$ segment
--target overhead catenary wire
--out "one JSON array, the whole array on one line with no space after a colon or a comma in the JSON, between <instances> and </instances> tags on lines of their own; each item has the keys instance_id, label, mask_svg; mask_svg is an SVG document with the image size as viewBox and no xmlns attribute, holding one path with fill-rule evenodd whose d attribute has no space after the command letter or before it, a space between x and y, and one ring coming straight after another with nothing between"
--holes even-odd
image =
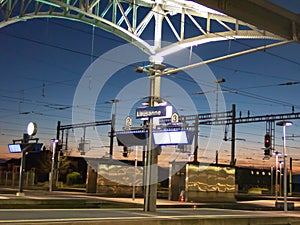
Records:
<instances>
[{"instance_id":1,"label":"overhead catenary wire","mask_svg":"<svg viewBox=\"0 0 300 225\"><path fill-rule=\"evenodd\" d=\"M65 48L64 50L66 50ZM75 53L75 52L74 51L74 53Z\"/></svg>"}]
</instances>

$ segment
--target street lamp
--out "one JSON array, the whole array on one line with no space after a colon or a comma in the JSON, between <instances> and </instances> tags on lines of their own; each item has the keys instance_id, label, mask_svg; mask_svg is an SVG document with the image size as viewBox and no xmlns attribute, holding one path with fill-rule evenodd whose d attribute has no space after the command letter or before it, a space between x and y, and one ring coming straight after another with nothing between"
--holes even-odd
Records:
<instances>
[{"instance_id":1,"label":"street lamp","mask_svg":"<svg viewBox=\"0 0 300 225\"><path fill-rule=\"evenodd\" d=\"M286 158L287 160L286 145L286 126L292 126L293 124L292 122L288 121L281 121L276 123L277 126L282 126L283 128L283 148L284 166L284 211L287 212L287 165Z\"/></svg>"},{"instance_id":2,"label":"street lamp","mask_svg":"<svg viewBox=\"0 0 300 225\"><path fill-rule=\"evenodd\" d=\"M28 149L29 147L30 149L29 141L33 135L34 136L37 132L37 124L33 122L30 122L27 126L27 133L24 133L23 135L23 139L20 140L23 145L27 147L22 147L22 153L20 166L19 185L19 192L16 193L17 196L23 196L25 195L23 191L24 187L24 180L25 164L26 160L25 159Z\"/></svg>"}]
</instances>

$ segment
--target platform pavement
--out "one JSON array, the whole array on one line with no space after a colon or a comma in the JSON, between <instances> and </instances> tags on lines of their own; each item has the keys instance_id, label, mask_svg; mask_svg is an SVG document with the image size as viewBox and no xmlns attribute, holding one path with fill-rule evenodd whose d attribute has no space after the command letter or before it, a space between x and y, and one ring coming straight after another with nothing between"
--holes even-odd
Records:
<instances>
[{"instance_id":1,"label":"platform pavement","mask_svg":"<svg viewBox=\"0 0 300 225\"><path fill-rule=\"evenodd\" d=\"M143 208L144 198L117 198L100 196L99 194L91 194L83 192L71 191L55 191L51 192L44 190L24 190L24 195L18 196L17 195L18 190L11 188L0 188L0 208L78 208ZM172 201L164 199L157 199L157 208L215 208L226 209L249 210L263 210L267 211L274 210L280 210L275 208L275 200L271 197L263 199L231 202L188 202ZM300 214L300 198L289 198L287 202L293 202L294 206L293 212L294 211ZM283 199L278 201L283 203Z\"/></svg>"}]
</instances>

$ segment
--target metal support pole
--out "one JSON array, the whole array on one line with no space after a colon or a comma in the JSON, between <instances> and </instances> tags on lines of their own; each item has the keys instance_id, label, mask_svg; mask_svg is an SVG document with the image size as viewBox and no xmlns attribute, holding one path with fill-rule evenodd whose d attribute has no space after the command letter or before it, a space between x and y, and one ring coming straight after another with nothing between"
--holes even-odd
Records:
<instances>
[{"instance_id":1,"label":"metal support pole","mask_svg":"<svg viewBox=\"0 0 300 225\"><path fill-rule=\"evenodd\" d=\"M284 165L284 210L286 213L287 209L287 160L286 143L286 126L283 126L283 149Z\"/></svg>"},{"instance_id":2,"label":"metal support pole","mask_svg":"<svg viewBox=\"0 0 300 225\"><path fill-rule=\"evenodd\" d=\"M293 181L292 176L293 178L292 171L292 157L290 157L290 169L289 173L290 171L289 176L289 195L292 196L292 183Z\"/></svg>"},{"instance_id":3,"label":"metal support pole","mask_svg":"<svg viewBox=\"0 0 300 225\"><path fill-rule=\"evenodd\" d=\"M54 188L55 187L56 187L54 180L55 181L56 181L55 172L55 164L56 148L56 143L59 141L56 139L54 139L52 144L52 159L50 175L49 180L49 192L52 192Z\"/></svg>"},{"instance_id":4,"label":"metal support pole","mask_svg":"<svg viewBox=\"0 0 300 225\"><path fill-rule=\"evenodd\" d=\"M274 193L274 179L273 181L274 177L273 179L274 174L273 176L274 168L272 165L270 172L271 174L270 185L271 195L275 194Z\"/></svg>"},{"instance_id":5,"label":"metal support pole","mask_svg":"<svg viewBox=\"0 0 300 225\"><path fill-rule=\"evenodd\" d=\"M277 125L283 127L283 148L284 166L284 188L284 212L287 212L288 208L287 207L288 203L287 205L287 159L286 142L286 126L291 126L293 123L289 121L280 121L282 122L277 122Z\"/></svg>"},{"instance_id":6,"label":"metal support pole","mask_svg":"<svg viewBox=\"0 0 300 225\"><path fill-rule=\"evenodd\" d=\"M108 101L105 103L114 104L114 114L113 112L111 118L111 122L110 139L110 145L109 158L112 159L113 157L113 146L114 136L116 120L117 112L117 103L120 101L117 99L112 99Z\"/></svg>"},{"instance_id":7,"label":"metal support pole","mask_svg":"<svg viewBox=\"0 0 300 225\"><path fill-rule=\"evenodd\" d=\"M279 183L280 189L279 196L282 197L282 163L280 160L279 165L279 176L280 174Z\"/></svg>"},{"instance_id":8,"label":"metal support pole","mask_svg":"<svg viewBox=\"0 0 300 225\"><path fill-rule=\"evenodd\" d=\"M219 99L220 83L226 82L225 81L225 79L223 78L219 79L218 79L215 81L216 85L216 106L215 111L216 115L216 119L218 119L218 111Z\"/></svg>"},{"instance_id":9,"label":"metal support pole","mask_svg":"<svg viewBox=\"0 0 300 225\"><path fill-rule=\"evenodd\" d=\"M198 137L199 133L198 135L199 131L199 119L198 115L196 115L195 120L195 134L194 149L194 161L193 161L195 164L198 163Z\"/></svg>"},{"instance_id":10,"label":"metal support pole","mask_svg":"<svg viewBox=\"0 0 300 225\"><path fill-rule=\"evenodd\" d=\"M155 212L156 210L157 189L158 175L158 164L157 166L158 158L158 152L156 148L154 151L153 136L152 137L153 129L153 118L149 117L148 133L147 154L147 160L146 165L147 169L145 182L146 180L144 203L144 211L148 211ZM156 63L162 63L157 61L154 57L150 67L151 68L148 75L150 75L150 93L149 106L152 107L154 106L154 100L160 98L160 84L161 78L157 73L158 69L161 73L161 65L156 65ZM163 10L161 7L161 4L157 3L153 8L153 11L157 13L154 14L155 19L154 46L156 50L161 48L161 44L162 38L161 36L162 32L162 27L164 15Z\"/></svg>"},{"instance_id":11,"label":"metal support pole","mask_svg":"<svg viewBox=\"0 0 300 225\"><path fill-rule=\"evenodd\" d=\"M232 138L231 143L231 160L230 164L231 166L235 166L235 131L236 115L236 106L234 103L232 106L232 121L231 138Z\"/></svg>"},{"instance_id":12,"label":"metal support pole","mask_svg":"<svg viewBox=\"0 0 300 225\"><path fill-rule=\"evenodd\" d=\"M109 156L112 160L113 156L113 143L114 139L115 123L115 114L112 114L111 128L110 135L110 153L109 151L110 156Z\"/></svg>"},{"instance_id":13,"label":"metal support pole","mask_svg":"<svg viewBox=\"0 0 300 225\"><path fill-rule=\"evenodd\" d=\"M53 165L53 172L51 172L51 177L53 184L52 182L51 188L56 190L57 186L56 182L53 182L59 180L58 179L58 163L59 165L58 160L59 162L58 157L58 151L55 151ZM61 123L62 122L58 121L57 125L57 129L56 140L55 138L56 142L57 143L60 138L60 133ZM56 145L55 146L56 148Z\"/></svg>"},{"instance_id":14,"label":"metal support pole","mask_svg":"<svg viewBox=\"0 0 300 225\"><path fill-rule=\"evenodd\" d=\"M22 196L26 195L24 193L24 179L25 165L26 151L23 150L22 153L20 168L19 181L19 190L16 195L18 196Z\"/></svg>"},{"instance_id":15,"label":"metal support pole","mask_svg":"<svg viewBox=\"0 0 300 225\"><path fill-rule=\"evenodd\" d=\"M57 124L57 128L56 139L59 140L60 138L60 133L61 121L58 121Z\"/></svg>"},{"instance_id":16,"label":"metal support pole","mask_svg":"<svg viewBox=\"0 0 300 225\"><path fill-rule=\"evenodd\" d=\"M276 152L276 163L275 168L276 172L275 177L275 204L277 204L278 198L278 152Z\"/></svg>"},{"instance_id":17,"label":"metal support pole","mask_svg":"<svg viewBox=\"0 0 300 225\"><path fill-rule=\"evenodd\" d=\"M148 136L146 164L147 169L146 174L146 181L144 203L144 211L150 211L152 212L156 211L157 188L157 175L158 171L157 166L157 151L154 151L153 138L152 134L153 132L153 118L149 116L148 132ZM150 78L150 93L149 106L152 107L154 106L154 99L155 94L160 88L159 84L156 88L156 77L154 76Z\"/></svg>"},{"instance_id":18,"label":"metal support pole","mask_svg":"<svg viewBox=\"0 0 300 225\"><path fill-rule=\"evenodd\" d=\"M150 190L151 186L150 182L151 178L152 168L151 158L152 154L152 147L151 149L152 143L152 131L153 119L151 118L149 118L148 131L148 141L146 155L146 164L145 162L146 170L145 188L144 207L144 211L151 211L150 208L150 200L151 202L151 206L153 203L153 199L150 198ZM156 202L156 199L155 200Z\"/></svg>"},{"instance_id":19,"label":"metal support pole","mask_svg":"<svg viewBox=\"0 0 300 225\"><path fill-rule=\"evenodd\" d=\"M138 150L138 146L136 146L135 153L135 163L134 170L133 183L132 188L133 186L132 199L133 200L135 200L136 188L136 181L137 165Z\"/></svg>"},{"instance_id":20,"label":"metal support pole","mask_svg":"<svg viewBox=\"0 0 300 225\"><path fill-rule=\"evenodd\" d=\"M25 147L25 149L22 149L22 154L20 166L19 181L19 192L15 195L20 196L24 196L24 176L25 170L26 152L28 149L28 147ZM29 138L30 138L28 134L24 133L23 136L22 143L24 144L28 144L29 142Z\"/></svg>"},{"instance_id":21,"label":"metal support pole","mask_svg":"<svg viewBox=\"0 0 300 225\"><path fill-rule=\"evenodd\" d=\"M66 130L66 139L65 146L65 150L68 150L68 142L69 134L69 130ZM62 134L62 138L61 142L63 143L63 136ZM58 138L57 140L59 140Z\"/></svg>"}]
</instances>

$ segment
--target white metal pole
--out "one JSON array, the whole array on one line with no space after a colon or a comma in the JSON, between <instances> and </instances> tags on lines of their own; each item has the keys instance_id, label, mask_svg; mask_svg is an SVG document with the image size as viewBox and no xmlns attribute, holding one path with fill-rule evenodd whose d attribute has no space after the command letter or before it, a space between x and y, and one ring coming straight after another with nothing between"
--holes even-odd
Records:
<instances>
[{"instance_id":1,"label":"white metal pole","mask_svg":"<svg viewBox=\"0 0 300 225\"><path fill-rule=\"evenodd\" d=\"M53 184L54 172L55 156L56 146L57 140L53 140L52 147L52 157L51 170L49 180L49 191L52 192L53 188Z\"/></svg>"},{"instance_id":2,"label":"white metal pole","mask_svg":"<svg viewBox=\"0 0 300 225\"><path fill-rule=\"evenodd\" d=\"M280 188L279 196L282 197L282 175L283 177L282 170L282 163L280 160L279 165L279 171L280 177L279 182L280 186L279 184Z\"/></svg>"},{"instance_id":3,"label":"white metal pole","mask_svg":"<svg viewBox=\"0 0 300 225\"><path fill-rule=\"evenodd\" d=\"M287 167L286 163L287 159L286 161L287 156L286 149L286 127L284 124L283 129L283 146L284 150L283 148L284 153L283 151L284 157L284 211L287 212Z\"/></svg>"},{"instance_id":4,"label":"white metal pole","mask_svg":"<svg viewBox=\"0 0 300 225\"><path fill-rule=\"evenodd\" d=\"M289 194L287 195L292 196L292 184L293 180L292 177L293 179L292 168L292 157L290 157L290 164L289 179Z\"/></svg>"},{"instance_id":5,"label":"white metal pole","mask_svg":"<svg viewBox=\"0 0 300 225\"><path fill-rule=\"evenodd\" d=\"M278 197L278 152L276 152L276 163L275 168L276 166L275 171L276 169L275 180L275 195L276 203L277 205Z\"/></svg>"},{"instance_id":6,"label":"white metal pole","mask_svg":"<svg viewBox=\"0 0 300 225\"><path fill-rule=\"evenodd\" d=\"M286 141L286 126L290 126L294 124L293 123L289 121L281 121L276 123L278 124L276 125L284 127L283 128L283 146L284 168L284 175L283 173L284 179L283 189L284 191L284 212L287 212L288 208L287 199L287 158Z\"/></svg>"}]
</instances>

